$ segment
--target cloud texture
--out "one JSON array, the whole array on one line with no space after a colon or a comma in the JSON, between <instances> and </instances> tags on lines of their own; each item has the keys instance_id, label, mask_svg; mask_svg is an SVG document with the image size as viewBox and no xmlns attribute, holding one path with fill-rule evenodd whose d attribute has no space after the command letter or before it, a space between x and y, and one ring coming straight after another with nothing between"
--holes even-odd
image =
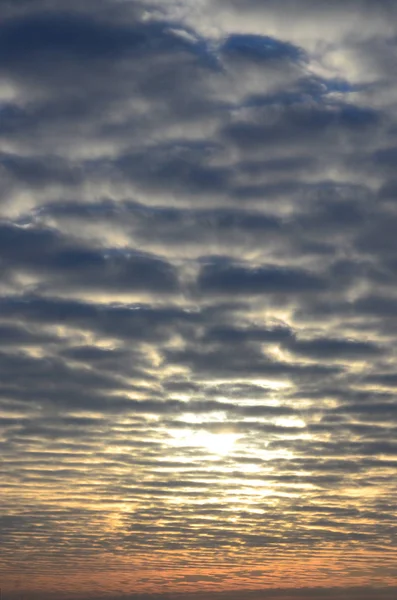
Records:
<instances>
[{"instance_id":1,"label":"cloud texture","mask_svg":"<svg viewBox=\"0 0 397 600\"><path fill-rule=\"evenodd\" d=\"M243 590L268 590L260 598L394 598L396 579L397 406L396 402L397 280L397 149L396 6L387 0L314 1L234 0L148 2L144 0L3 0L0 11L0 442L2 491L0 519L3 585L10 597L98 597L104 595L223 592L228 600Z\"/></svg>"}]
</instances>

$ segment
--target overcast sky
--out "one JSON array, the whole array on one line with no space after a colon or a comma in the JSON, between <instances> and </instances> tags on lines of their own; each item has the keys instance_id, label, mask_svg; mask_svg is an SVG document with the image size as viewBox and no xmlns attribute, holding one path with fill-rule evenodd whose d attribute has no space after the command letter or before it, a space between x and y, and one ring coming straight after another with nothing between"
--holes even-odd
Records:
<instances>
[{"instance_id":1,"label":"overcast sky","mask_svg":"<svg viewBox=\"0 0 397 600\"><path fill-rule=\"evenodd\" d=\"M382 0L0 0L0 581L4 599L101 599L152 594L156 600L189 599L262 600L393 600L397 587L397 170L397 2Z\"/></svg>"}]
</instances>

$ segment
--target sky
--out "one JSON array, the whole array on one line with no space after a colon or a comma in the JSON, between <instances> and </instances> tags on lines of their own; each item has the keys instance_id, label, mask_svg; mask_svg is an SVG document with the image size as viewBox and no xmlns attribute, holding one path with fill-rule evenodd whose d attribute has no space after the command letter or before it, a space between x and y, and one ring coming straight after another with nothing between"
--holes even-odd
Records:
<instances>
[{"instance_id":1,"label":"sky","mask_svg":"<svg viewBox=\"0 0 397 600\"><path fill-rule=\"evenodd\" d=\"M0 583L4 600L394 600L397 596L397 174L397 2L388 0L0 0Z\"/></svg>"}]
</instances>

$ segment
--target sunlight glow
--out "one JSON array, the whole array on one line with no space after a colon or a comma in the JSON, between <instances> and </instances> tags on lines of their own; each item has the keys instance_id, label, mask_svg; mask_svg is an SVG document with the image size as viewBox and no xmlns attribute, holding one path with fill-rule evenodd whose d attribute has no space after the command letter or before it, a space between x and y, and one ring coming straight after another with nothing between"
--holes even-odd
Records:
<instances>
[{"instance_id":1,"label":"sunlight glow","mask_svg":"<svg viewBox=\"0 0 397 600\"><path fill-rule=\"evenodd\" d=\"M196 431L194 432L185 430L180 432L172 432L173 441L176 445L186 447L195 447L207 450L210 454L221 455L227 455L232 449L240 435L233 433L212 433L205 431Z\"/></svg>"}]
</instances>

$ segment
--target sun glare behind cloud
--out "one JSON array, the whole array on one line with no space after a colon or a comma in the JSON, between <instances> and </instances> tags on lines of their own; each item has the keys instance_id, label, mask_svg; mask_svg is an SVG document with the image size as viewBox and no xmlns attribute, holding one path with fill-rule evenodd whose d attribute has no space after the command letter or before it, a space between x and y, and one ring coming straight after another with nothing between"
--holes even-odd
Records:
<instances>
[{"instance_id":1,"label":"sun glare behind cloud","mask_svg":"<svg viewBox=\"0 0 397 600\"><path fill-rule=\"evenodd\" d=\"M195 447L204 450L213 455L226 455L232 451L240 435L233 433L215 433L204 431L185 431L179 432L172 432L171 435L173 444L181 447Z\"/></svg>"}]
</instances>

